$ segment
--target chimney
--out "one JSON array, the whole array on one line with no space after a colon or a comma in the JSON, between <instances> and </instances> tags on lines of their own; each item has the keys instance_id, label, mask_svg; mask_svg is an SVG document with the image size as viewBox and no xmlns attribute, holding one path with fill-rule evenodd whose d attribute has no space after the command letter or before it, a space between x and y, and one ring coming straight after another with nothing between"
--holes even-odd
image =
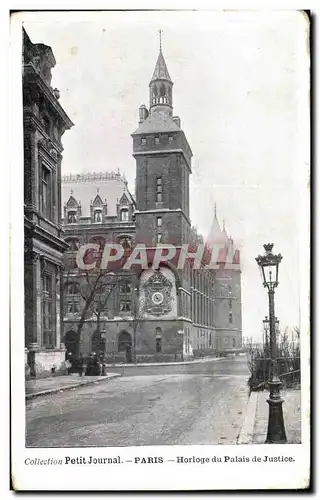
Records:
<instances>
[{"instance_id":1,"label":"chimney","mask_svg":"<svg viewBox=\"0 0 320 500\"><path fill-rule=\"evenodd\" d=\"M145 105L143 103L139 108L139 124L141 124L147 118L149 114L147 109Z\"/></svg>"}]
</instances>

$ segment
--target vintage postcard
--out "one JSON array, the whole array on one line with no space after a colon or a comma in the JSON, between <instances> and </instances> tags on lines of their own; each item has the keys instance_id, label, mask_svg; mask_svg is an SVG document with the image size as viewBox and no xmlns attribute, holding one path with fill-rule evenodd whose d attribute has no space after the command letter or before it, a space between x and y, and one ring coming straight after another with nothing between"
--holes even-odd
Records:
<instances>
[{"instance_id":1,"label":"vintage postcard","mask_svg":"<svg viewBox=\"0 0 320 500\"><path fill-rule=\"evenodd\" d=\"M307 489L310 484L310 353L309 304L310 48L310 13L302 11L258 10L113 10L104 11L20 11L11 15L12 116L16 127L11 159L12 245L15 251L11 272L12 302L11 334L12 396L12 484L15 491L118 491Z\"/></svg>"}]
</instances>

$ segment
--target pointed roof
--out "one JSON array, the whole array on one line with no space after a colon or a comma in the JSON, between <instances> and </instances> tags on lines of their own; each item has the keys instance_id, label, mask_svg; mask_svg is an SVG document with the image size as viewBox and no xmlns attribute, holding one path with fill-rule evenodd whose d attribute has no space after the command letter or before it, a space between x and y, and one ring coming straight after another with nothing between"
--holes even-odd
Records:
<instances>
[{"instance_id":1,"label":"pointed roof","mask_svg":"<svg viewBox=\"0 0 320 500\"><path fill-rule=\"evenodd\" d=\"M207 239L207 243L221 243L226 241L228 237L225 229L224 222L223 225L223 229L222 231L217 217L216 207L216 203L215 205L214 210L214 217Z\"/></svg>"},{"instance_id":2,"label":"pointed roof","mask_svg":"<svg viewBox=\"0 0 320 500\"><path fill-rule=\"evenodd\" d=\"M124 192L121 197L119 203L120 204L129 204L129 202L128 197L127 197L125 192Z\"/></svg>"},{"instance_id":3,"label":"pointed roof","mask_svg":"<svg viewBox=\"0 0 320 500\"><path fill-rule=\"evenodd\" d=\"M222 236L224 241L227 242L228 240L228 234L225 228L225 220L223 220L223 225Z\"/></svg>"},{"instance_id":4,"label":"pointed roof","mask_svg":"<svg viewBox=\"0 0 320 500\"><path fill-rule=\"evenodd\" d=\"M66 202L66 206L69 208L76 208L80 205L79 204L76 200L73 195L73 190L71 190L71 192L70 196Z\"/></svg>"},{"instance_id":5,"label":"pointed roof","mask_svg":"<svg viewBox=\"0 0 320 500\"><path fill-rule=\"evenodd\" d=\"M103 202L99 194L100 193L97 193L95 198L92 204L94 206L102 206L103 204Z\"/></svg>"},{"instance_id":6,"label":"pointed roof","mask_svg":"<svg viewBox=\"0 0 320 500\"><path fill-rule=\"evenodd\" d=\"M150 133L159 132L177 132L182 131L176 124L171 117L164 113L160 111L156 111L151 114L139 125L138 129L134 131L132 135L146 134Z\"/></svg>"},{"instance_id":7,"label":"pointed roof","mask_svg":"<svg viewBox=\"0 0 320 500\"><path fill-rule=\"evenodd\" d=\"M151 82L155 80L162 80L162 79L170 81L172 83L166 64L161 48L159 54L157 61L151 80Z\"/></svg>"},{"instance_id":8,"label":"pointed roof","mask_svg":"<svg viewBox=\"0 0 320 500\"><path fill-rule=\"evenodd\" d=\"M217 242L222 240L223 234L220 227L218 220L216 215L215 214L213 222L210 229L209 234L207 238L207 242L210 243Z\"/></svg>"}]
</instances>

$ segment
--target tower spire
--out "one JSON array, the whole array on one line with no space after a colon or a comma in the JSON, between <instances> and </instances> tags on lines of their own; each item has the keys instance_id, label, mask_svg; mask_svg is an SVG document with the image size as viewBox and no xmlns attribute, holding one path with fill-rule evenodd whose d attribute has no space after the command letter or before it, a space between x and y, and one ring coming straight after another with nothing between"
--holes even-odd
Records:
<instances>
[{"instance_id":1,"label":"tower spire","mask_svg":"<svg viewBox=\"0 0 320 500\"><path fill-rule=\"evenodd\" d=\"M217 206L215 201L214 206L214 216L216 219L217 215Z\"/></svg>"},{"instance_id":2,"label":"tower spire","mask_svg":"<svg viewBox=\"0 0 320 500\"><path fill-rule=\"evenodd\" d=\"M162 36L163 30L159 29L158 31L159 35L159 51L162 52Z\"/></svg>"},{"instance_id":3,"label":"tower spire","mask_svg":"<svg viewBox=\"0 0 320 500\"><path fill-rule=\"evenodd\" d=\"M163 29L158 29L159 39L159 52L156 64L149 86L149 94L150 110L151 114L156 111L160 111L172 117L172 91L173 83L170 77L162 51L162 41Z\"/></svg>"}]
</instances>

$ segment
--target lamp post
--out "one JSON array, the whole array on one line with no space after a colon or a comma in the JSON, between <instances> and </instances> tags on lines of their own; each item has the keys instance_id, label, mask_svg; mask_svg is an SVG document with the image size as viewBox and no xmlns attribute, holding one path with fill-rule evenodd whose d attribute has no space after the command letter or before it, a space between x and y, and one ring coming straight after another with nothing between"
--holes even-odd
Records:
<instances>
[{"instance_id":1,"label":"lamp post","mask_svg":"<svg viewBox=\"0 0 320 500\"><path fill-rule=\"evenodd\" d=\"M268 358L270 355L270 345L269 326L269 319L266 315L263 321L264 339L264 351Z\"/></svg>"},{"instance_id":2,"label":"lamp post","mask_svg":"<svg viewBox=\"0 0 320 500\"><path fill-rule=\"evenodd\" d=\"M269 405L269 416L266 443L282 444L287 442L284 424L282 406L284 401L281 397L280 393L281 383L278 375L277 358L276 320L275 316L274 299L275 289L278 285L278 275L279 265L282 259L281 253L277 255L272 252L273 244L269 243L264 245L265 255L259 255L256 259L262 273L263 285L268 290L269 306L269 322L271 365L271 374L269 382L270 395L267 401Z\"/></svg>"}]
</instances>

